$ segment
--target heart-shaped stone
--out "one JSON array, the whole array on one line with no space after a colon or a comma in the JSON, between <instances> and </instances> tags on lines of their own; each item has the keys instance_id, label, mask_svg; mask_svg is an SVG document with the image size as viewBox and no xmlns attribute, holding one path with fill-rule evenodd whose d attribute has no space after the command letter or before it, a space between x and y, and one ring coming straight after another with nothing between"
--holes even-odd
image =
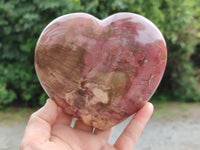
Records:
<instances>
[{"instance_id":1,"label":"heart-shaped stone","mask_svg":"<svg viewBox=\"0 0 200 150\"><path fill-rule=\"evenodd\" d=\"M68 114L70 114L79 119L82 119L85 124L101 129L106 129L117 124L140 109L144 104L152 95L156 89L163 75L165 69L167 57L167 50L165 41L161 33L155 25L147 19L139 15L131 13L117 13L103 20L99 20L91 15L83 13L75 13L62 16L54 20L44 29L38 41L35 52L35 68L41 84L48 95Z\"/></svg>"}]
</instances>

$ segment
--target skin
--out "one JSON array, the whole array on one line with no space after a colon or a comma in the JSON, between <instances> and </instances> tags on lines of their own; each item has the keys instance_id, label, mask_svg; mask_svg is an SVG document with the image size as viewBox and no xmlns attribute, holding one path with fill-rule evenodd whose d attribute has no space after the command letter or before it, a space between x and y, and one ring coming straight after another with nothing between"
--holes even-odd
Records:
<instances>
[{"instance_id":1,"label":"skin","mask_svg":"<svg viewBox=\"0 0 200 150\"><path fill-rule=\"evenodd\" d=\"M96 129L93 134L92 132L93 128L84 124L82 121L78 120L76 122L74 128L70 127L72 117L64 113L52 99L48 99L45 105L40 109L31 115L30 119L26 127L24 135L22 142L20 146L20 150L81 150L126 150L132 150L134 147L142 131L150 117L153 111L153 105L147 101L145 104L136 114L125 129L114 145L108 144L112 134L113 128L104 131Z\"/></svg>"}]
</instances>

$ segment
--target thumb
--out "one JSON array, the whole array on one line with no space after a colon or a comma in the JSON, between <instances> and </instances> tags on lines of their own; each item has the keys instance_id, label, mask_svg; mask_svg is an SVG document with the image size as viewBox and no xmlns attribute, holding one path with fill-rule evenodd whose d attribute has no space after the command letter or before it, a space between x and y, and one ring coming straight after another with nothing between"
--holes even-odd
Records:
<instances>
[{"instance_id":1,"label":"thumb","mask_svg":"<svg viewBox=\"0 0 200 150\"><path fill-rule=\"evenodd\" d=\"M31 116L26 127L23 140L22 139L22 143L26 143L27 144L35 142L40 142L45 141L50 138L51 128L51 127L55 122L57 117L58 111L58 107L55 102L51 99L48 99L45 105L37 111L31 115Z\"/></svg>"}]
</instances>

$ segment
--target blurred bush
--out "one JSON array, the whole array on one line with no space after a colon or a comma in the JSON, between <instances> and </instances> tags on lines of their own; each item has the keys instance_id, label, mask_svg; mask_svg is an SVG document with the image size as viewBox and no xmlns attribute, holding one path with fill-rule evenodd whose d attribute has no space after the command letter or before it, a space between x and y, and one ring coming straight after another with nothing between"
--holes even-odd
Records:
<instances>
[{"instance_id":1,"label":"blurred bush","mask_svg":"<svg viewBox=\"0 0 200 150\"><path fill-rule=\"evenodd\" d=\"M1 0L0 3L0 105L4 105L8 104L15 105L25 105L36 106L44 103L47 97L43 91L38 81L34 68L34 50L38 37L46 25L55 18L61 15L74 12L87 12L101 19L118 12L131 12L141 14L156 24L163 34L166 40L168 47L168 63L164 77L155 95L155 98L185 101L200 101L200 75L199 52L200 52L198 44L200 44L200 0L179 0L175 1L169 0L109 0L61 0L57 1L51 0L47 1L37 0Z\"/></svg>"}]
</instances>

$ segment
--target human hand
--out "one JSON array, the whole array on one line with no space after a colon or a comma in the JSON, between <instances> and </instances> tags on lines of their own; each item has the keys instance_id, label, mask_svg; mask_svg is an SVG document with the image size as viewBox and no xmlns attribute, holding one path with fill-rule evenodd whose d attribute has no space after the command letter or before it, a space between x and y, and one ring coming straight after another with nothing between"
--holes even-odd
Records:
<instances>
[{"instance_id":1,"label":"human hand","mask_svg":"<svg viewBox=\"0 0 200 150\"><path fill-rule=\"evenodd\" d=\"M76 122L74 128L70 127L71 121L72 121L72 117L64 113L57 105L52 99L48 99L45 105L40 109L36 112L32 114L28 123L25 130L24 136L22 142L20 146L20 150L132 150L134 147L143 129L150 117L153 111L153 105L148 102L136 113L128 125L118 139L114 145L109 144L109 141L112 135L113 128L103 131L97 129L92 133L93 129L92 127L85 125L82 121L78 120Z\"/></svg>"}]
</instances>

